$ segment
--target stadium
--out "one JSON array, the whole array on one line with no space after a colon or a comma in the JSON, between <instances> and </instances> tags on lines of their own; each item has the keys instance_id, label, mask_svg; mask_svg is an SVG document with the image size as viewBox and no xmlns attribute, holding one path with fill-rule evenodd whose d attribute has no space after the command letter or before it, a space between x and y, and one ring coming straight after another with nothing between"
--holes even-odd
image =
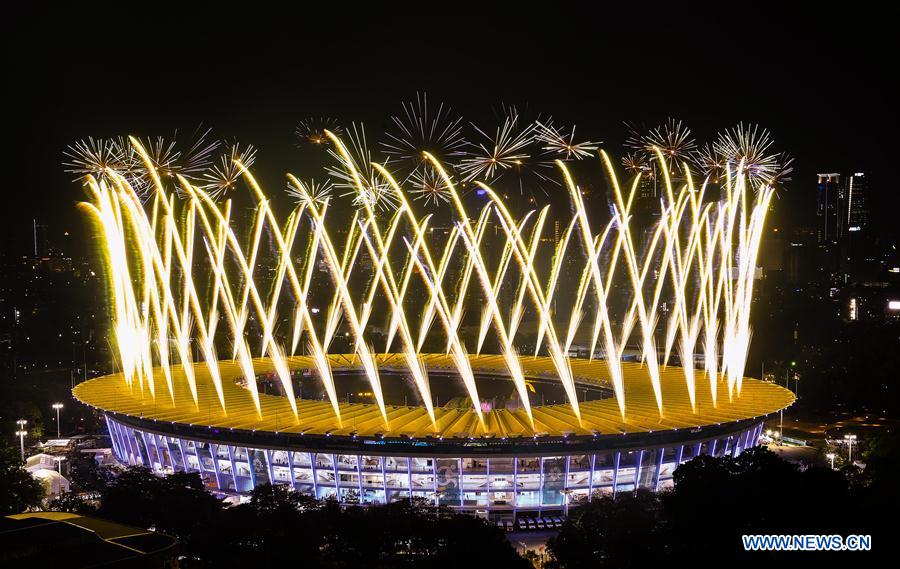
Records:
<instances>
[{"instance_id":1,"label":"stadium","mask_svg":"<svg viewBox=\"0 0 900 569\"><path fill-rule=\"evenodd\" d=\"M287 178L299 202L281 222L253 176L236 157L232 162L248 187L249 208L215 200L215 195L178 174L175 194L140 140L128 143L147 167L139 179L111 172L86 181L90 200L81 204L92 224L104 262L118 372L77 385L74 396L104 414L118 460L161 473L198 472L213 492L243 496L264 483L286 484L318 498L365 505L417 498L436 504L501 518L561 512L596 495L670 486L675 467L697 455L734 455L757 443L764 419L794 402L788 389L745 377L757 256L774 189L753 185L741 162L715 191L685 176L678 191L667 177L658 217L647 228L631 224L637 178L625 194L611 169L610 217L593 227L583 195L563 162L558 162L572 208L551 222L549 205L516 219L502 197L484 184L468 198L457 191L454 179L431 153L422 153L423 166L441 181L448 227L434 226L431 213L421 217L385 166L358 160L334 133L325 130L354 199L352 216L292 175Z\"/></svg>"},{"instance_id":2,"label":"stadium","mask_svg":"<svg viewBox=\"0 0 900 569\"><path fill-rule=\"evenodd\" d=\"M701 454L734 455L757 444L765 418L794 402L792 392L771 383L745 378L740 397L723 398L713 407L710 391L699 381L695 410L691 405L680 368L671 365L660 373L665 413L660 417L645 367L637 363L623 363L627 413L623 420L611 391L605 363L583 359L570 360L581 397L581 423L553 389L558 382L549 358L521 357L522 368L533 389L531 398L546 403L533 406L534 429L521 407L507 401L506 406L483 403L484 423L456 397L437 407L434 426L422 405L389 405L387 428L375 403L340 402L340 425L326 400L299 399L296 419L285 396L260 393L261 417L242 381L243 374L236 362L219 362L228 410L223 412L205 366L197 363L198 399L195 406L186 383L175 378L176 396L164 392L149 400L115 374L77 385L74 396L104 413L116 456L124 464L145 466L160 474L178 471L199 473L212 492L241 495L264 483L284 484L319 498L335 498L345 503L375 504L420 497L431 502L500 519L531 515L565 514L569 508L595 496L644 488L656 490L670 487L675 466ZM502 356L470 356L480 385L509 383ZM445 355L423 355L433 387L442 379L452 385L453 362ZM335 375L353 385L360 368L356 356L328 356ZM298 387L315 382L309 357L287 359ZM393 371L401 380L407 365L398 354L379 355L377 364L386 378ZM253 366L261 378L275 371L270 359L256 359ZM386 385L386 392L400 398L406 382L398 381Z\"/></svg>"}]
</instances>

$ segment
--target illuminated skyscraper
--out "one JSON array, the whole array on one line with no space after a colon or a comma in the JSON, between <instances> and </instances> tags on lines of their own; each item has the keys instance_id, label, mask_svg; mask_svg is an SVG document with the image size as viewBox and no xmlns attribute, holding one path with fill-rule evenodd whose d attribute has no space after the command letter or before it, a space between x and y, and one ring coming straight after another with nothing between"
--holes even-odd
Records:
<instances>
[{"instance_id":1,"label":"illuminated skyscraper","mask_svg":"<svg viewBox=\"0 0 900 569\"><path fill-rule=\"evenodd\" d=\"M848 177L846 195L846 206L843 212L846 222L846 230L849 232L855 232L862 231L868 223L868 210L866 204L866 180L865 173L858 172Z\"/></svg>"},{"instance_id":2,"label":"illuminated skyscraper","mask_svg":"<svg viewBox=\"0 0 900 569\"><path fill-rule=\"evenodd\" d=\"M840 174L836 173L818 173L816 212L818 220L817 236L819 244L830 244L837 243L841 233L842 218L840 205L843 199L843 189L840 182Z\"/></svg>"}]
</instances>

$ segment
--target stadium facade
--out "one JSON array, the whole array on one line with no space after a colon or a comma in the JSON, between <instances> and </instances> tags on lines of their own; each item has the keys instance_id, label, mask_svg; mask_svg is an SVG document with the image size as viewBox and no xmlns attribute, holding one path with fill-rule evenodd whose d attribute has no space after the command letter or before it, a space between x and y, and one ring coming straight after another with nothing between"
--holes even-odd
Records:
<instances>
[{"instance_id":1,"label":"stadium facade","mask_svg":"<svg viewBox=\"0 0 900 569\"><path fill-rule=\"evenodd\" d=\"M265 395L261 413L247 407L247 391L239 385L240 372L229 362L221 362L228 413L217 406L213 389L204 387L202 364L195 365L199 394L196 404L183 392L156 395L152 400L125 385L120 375L105 376L76 386L75 396L103 412L116 456L123 464L144 466L157 473L198 472L211 490L226 494L245 494L263 483L285 484L318 498L334 498L344 503L375 504L420 497L432 503L499 517L562 512L597 495L631 491L638 487L657 490L670 486L676 466L701 454L734 456L757 444L766 417L793 403L793 394L775 384L744 378L740 396L721 393L714 405L710 387L698 380L696 404L687 403L682 372L671 366L663 373L663 411L654 404L644 367L623 363L628 396L624 418L612 397L583 402L579 421L567 404L534 406L531 421L521 409L488 409L482 424L470 408L436 407L437 420L433 424L422 406L389 406L389 423L385 426L375 405L367 403L342 403L340 421L336 421L327 402L301 399L294 417L284 397ZM581 386L602 390L607 383L602 361L572 360L572 368ZM523 368L535 381L546 377L553 364L542 358L522 358ZM501 357L472 356L473 368L482 373L502 373ZM357 364L352 357L333 356L332 367L352 370ZM430 370L443 370L443 356L425 356ZM292 358L292 370L308 369L304 358ZM392 355L383 355L379 364L390 370ZM257 360L258 372L267 373L267 360Z\"/></svg>"}]
</instances>

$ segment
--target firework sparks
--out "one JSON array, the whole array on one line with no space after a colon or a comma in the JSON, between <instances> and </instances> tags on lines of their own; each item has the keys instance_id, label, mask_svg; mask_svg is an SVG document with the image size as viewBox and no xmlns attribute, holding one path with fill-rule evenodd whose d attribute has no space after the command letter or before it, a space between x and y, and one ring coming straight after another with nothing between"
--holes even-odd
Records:
<instances>
[{"instance_id":1,"label":"firework sparks","mask_svg":"<svg viewBox=\"0 0 900 569\"><path fill-rule=\"evenodd\" d=\"M343 131L336 119L329 117L320 117L310 117L300 121L295 129L295 134L302 144L322 145L327 143L328 141L325 131L330 131L338 135L342 135Z\"/></svg>"},{"instance_id":2,"label":"firework sparks","mask_svg":"<svg viewBox=\"0 0 900 569\"><path fill-rule=\"evenodd\" d=\"M298 204L307 202L307 195L317 207L323 206L326 202L330 200L335 185L329 180L322 182L312 179L307 181L302 182L303 188L298 187L294 182L289 180L287 187L287 194L293 198Z\"/></svg>"},{"instance_id":3,"label":"firework sparks","mask_svg":"<svg viewBox=\"0 0 900 569\"><path fill-rule=\"evenodd\" d=\"M644 153L632 152L624 156L621 161L624 169L634 175L640 174L644 176L652 175L652 170Z\"/></svg>"},{"instance_id":4,"label":"firework sparks","mask_svg":"<svg viewBox=\"0 0 900 569\"><path fill-rule=\"evenodd\" d=\"M646 132L642 132L632 125L628 125L630 134L625 144L630 148L646 154L648 161L656 167L659 157L656 153L657 148L665 159L667 173L676 174L683 166L683 162L690 159L696 147L696 142L691 134L691 130L680 120L669 118L662 124Z\"/></svg>"},{"instance_id":5,"label":"firework sparks","mask_svg":"<svg viewBox=\"0 0 900 569\"><path fill-rule=\"evenodd\" d=\"M728 165L736 169L742 164L744 171L755 187L762 185L768 185L779 171L778 155L770 150L774 142L768 130L757 125L745 125L741 122L737 127L727 130L719 135L714 147L716 151Z\"/></svg>"},{"instance_id":6,"label":"firework sparks","mask_svg":"<svg viewBox=\"0 0 900 569\"><path fill-rule=\"evenodd\" d=\"M535 126L535 141L541 144L543 149L558 155L563 156L565 160L578 160L591 157L597 150L600 144L592 141L575 142L575 132L576 128L573 124L570 130L555 127L549 122L545 123L537 122Z\"/></svg>"},{"instance_id":7,"label":"firework sparks","mask_svg":"<svg viewBox=\"0 0 900 569\"><path fill-rule=\"evenodd\" d=\"M392 117L392 130L386 133L387 140L381 142L385 154L411 176L419 172L425 161L424 153L428 152L446 164L451 164L467 154L467 150L470 145L465 138L463 130L462 117L454 115L450 107L440 103L429 107L426 93L416 93L416 100L402 103L402 113Z\"/></svg>"},{"instance_id":8,"label":"firework sparks","mask_svg":"<svg viewBox=\"0 0 900 569\"><path fill-rule=\"evenodd\" d=\"M451 198L450 186L443 177L431 167L423 167L413 173L409 180L410 184L410 192L414 199L422 201L428 206L437 206L450 200Z\"/></svg>"},{"instance_id":9,"label":"firework sparks","mask_svg":"<svg viewBox=\"0 0 900 569\"><path fill-rule=\"evenodd\" d=\"M178 143L178 135L177 130L171 138L161 136L146 138L143 144L148 153L152 166L161 177L173 177L177 175L181 175L193 180L200 180L205 172L212 166L215 153L221 142L217 140L208 141L211 129L204 130L199 126L192 136L189 144L183 146ZM186 150L180 149L186 146Z\"/></svg>"},{"instance_id":10,"label":"firework sparks","mask_svg":"<svg viewBox=\"0 0 900 569\"><path fill-rule=\"evenodd\" d=\"M739 396L750 338L749 315L752 304L756 260L773 189L760 188L755 198L747 199L746 170L727 177L720 201L702 209L683 207L697 190L691 178L667 199L648 246L637 249L630 225L611 220L600 235L590 223L582 194L565 164L559 164L574 211L568 236L554 245L554 267L546 281L534 261L552 239L544 239L547 208L515 220L502 198L491 192L479 222L472 222L453 186L445 186L459 221L439 257L477 275L479 294L461 293L453 309L441 288L457 285L442 281L446 266L433 261L439 251L425 230L427 223L405 207L384 232L369 207L382 206L378 192L400 197L370 175L372 158L362 128L354 126L347 145L335 137L333 154L343 163L334 170L366 207L365 217L344 226L343 235L351 235L341 256L325 216L347 223L347 214L310 206L297 213L312 222L307 226L294 217L283 227L269 207L259 208L258 229L245 249L232 229L233 217L214 206L205 192L191 192L189 202L174 206L166 197L176 184L171 178L161 179L160 198L152 208L140 208L126 184L88 183L91 202L84 207L97 219L108 256L116 341L125 383L139 382L141 396L157 397L154 360L163 368L173 402L171 365L178 359L189 364L195 339L224 412L226 403L215 349L218 340L236 346L232 360L241 366L260 418L266 411L257 391L247 328L251 317L263 330L260 353L271 358L290 402L294 400L286 352L274 341L277 323L295 315L294 351L303 332L339 421L340 409L326 355L338 322L345 317L348 337L372 387L385 425L389 421L372 346L373 334L384 335L371 318L374 302L387 306L403 347L405 362L423 401L430 401L430 389L416 354L436 322L460 359L469 351L459 333L460 315L477 307L493 325L500 351L523 402L529 401L517 347L523 342L519 321L524 310L533 310L542 336L534 350L546 348L577 420L581 420L573 373L566 355L586 313L591 313L593 336L590 353L603 349L606 368L623 419L626 412L621 356L632 342L642 347L661 418L664 412L659 373L673 352L679 353L690 405L697 413L695 356L703 357L714 406L718 387L727 387L729 399ZM581 283L571 305L556 296L561 259L571 258ZM505 251L501 255L514 270L492 271L488 259L497 255L481 242L482 227L492 218ZM333 297L324 321L336 324L320 341L307 301L315 291ZM272 279L269 267L257 268L256 255L273 240L278 278ZM610 167L617 219L629 216L631 207ZM607 292L614 288L625 296L628 315L617 319ZM674 293L672 311L661 315L659 299L671 280ZM520 290L510 315L498 295L512 285ZM307 186L292 177L291 195L314 201ZM329 272L328 288L311 290L314 270ZM308 256L291 253L296 238L311 244ZM568 314L568 332L561 336L552 317ZM664 351L656 349L660 318L666 318ZM479 409L477 384L466 383L474 408ZM269 201L258 185L248 184L260 205ZM185 374L196 406L198 400L196 378ZM156 230L159 210L168 218L165 231ZM409 290L419 290L432 301L423 313L421 297ZM407 281L419 268L423 289ZM162 349L173 336L177 355ZM470 377L463 359L456 360L461 375ZM371 256L371 264L354 262L358 254ZM226 277L223 266L235 267L239 273ZM408 251L391 254L403 239ZM197 294L209 285L220 294ZM278 313L289 301L294 303L289 313ZM188 253L205 248L207 257ZM434 173L442 173L442 166L434 161ZM360 295L350 282L360 282ZM551 312L560 299L561 311ZM172 278L156 278L163 271Z\"/></svg>"},{"instance_id":11,"label":"firework sparks","mask_svg":"<svg viewBox=\"0 0 900 569\"><path fill-rule=\"evenodd\" d=\"M219 157L219 161L211 166L203 175L204 182L203 187L211 197L215 199L233 190L236 186L245 168L250 168L255 161L256 149L251 145L243 146L237 142L228 145L223 154Z\"/></svg>"},{"instance_id":12,"label":"firework sparks","mask_svg":"<svg viewBox=\"0 0 900 569\"><path fill-rule=\"evenodd\" d=\"M698 171L703 177L711 180L716 183L724 173L727 167L726 160L718 153L713 145L708 143L692 153L691 158Z\"/></svg>"},{"instance_id":13,"label":"firework sparks","mask_svg":"<svg viewBox=\"0 0 900 569\"><path fill-rule=\"evenodd\" d=\"M361 206L366 203L378 210L386 211L395 210L399 202L388 182L384 178L372 165L376 161L384 166L388 161L378 161L368 146L364 125L353 123L343 138L347 154L346 158L331 147L327 152L338 161L339 166L327 166L326 171L333 180L334 188L343 192L340 197L352 197L354 205ZM352 173L357 174L358 180Z\"/></svg>"},{"instance_id":14,"label":"firework sparks","mask_svg":"<svg viewBox=\"0 0 900 569\"><path fill-rule=\"evenodd\" d=\"M104 179L110 170L117 170L120 162L120 154L113 140L89 138L85 140L80 140L69 146L64 152L65 160L63 164L65 171L76 175L76 181L90 175L98 179Z\"/></svg>"}]
</instances>

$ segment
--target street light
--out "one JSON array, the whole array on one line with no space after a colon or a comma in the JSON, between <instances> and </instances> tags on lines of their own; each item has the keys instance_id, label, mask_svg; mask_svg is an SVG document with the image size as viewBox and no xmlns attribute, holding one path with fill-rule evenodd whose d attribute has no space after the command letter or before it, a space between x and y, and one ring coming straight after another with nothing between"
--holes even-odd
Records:
<instances>
[{"instance_id":1,"label":"street light","mask_svg":"<svg viewBox=\"0 0 900 569\"><path fill-rule=\"evenodd\" d=\"M52 408L56 411L57 419L57 439L61 438L60 431L60 410L65 406L61 403L53 403Z\"/></svg>"},{"instance_id":2,"label":"street light","mask_svg":"<svg viewBox=\"0 0 900 569\"><path fill-rule=\"evenodd\" d=\"M20 444L21 458L24 463L25 458L24 447L24 438L27 434L25 427L28 420L20 419L15 422L19 426L19 430L16 431L16 435L20 437Z\"/></svg>"},{"instance_id":3,"label":"street light","mask_svg":"<svg viewBox=\"0 0 900 569\"><path fill-rule=\"evenodd\" d=\"M857 436L852 434L844 435L844 439L848 446L848 462L851 466L853 464L852 457L852 449L853 443L857 440Z\"/></svg>"},{"instance_id":4,"label":"street light","mask_svg":"<svg viewBox=\"0 0 900 569\"><path fill-rule=\"evenodd\" d=\"M61 403L54 403L52 408L56 409L56 438L61 438L61 435L59 433L59 410L63 408L63 404Z\"/></svg>"},{"instance_id":5,"label":"street light","mask_svg":"<svg viewBox=\"0 0 900 569\"><path fill-rule=\"evenodd\" d=\"M834 462L836 457L836 453L827 453L826 456L830 460L831 464L831 469L834 470Z\"/></svg>"}]
</instances>

